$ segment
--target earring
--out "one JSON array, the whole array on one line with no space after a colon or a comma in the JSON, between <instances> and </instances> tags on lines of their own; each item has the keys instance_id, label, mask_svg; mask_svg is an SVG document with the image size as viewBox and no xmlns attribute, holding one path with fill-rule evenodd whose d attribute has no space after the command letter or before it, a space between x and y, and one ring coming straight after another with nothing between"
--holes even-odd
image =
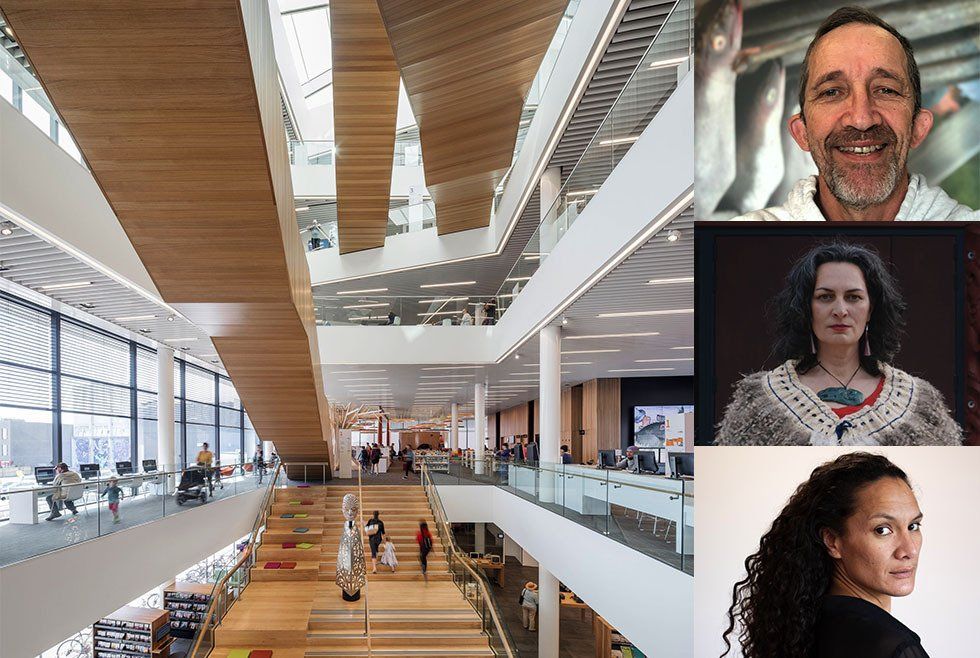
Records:
<instances>
[{"instance_id":1,"label":"earring","mask_svg":"<svg viewBox=\"0 0 980 658\"><path fill-rule=\"evenodd\" d=\"M812 332L811 331L810 340L811 348L811 352L812 354L816 354L817 352L814 341Z\"/></svg>"},{"instance_id":2,"label":"earring","mask_svg":"<svg viewBox=\"0 0 980 658\"><path fill-rule=\"evenodd\" d=\"M871 356L869 332L868 330L870 325L868 323L865 329L865 344L863 354L865 356Z\"/></svg>"}]
</instances>

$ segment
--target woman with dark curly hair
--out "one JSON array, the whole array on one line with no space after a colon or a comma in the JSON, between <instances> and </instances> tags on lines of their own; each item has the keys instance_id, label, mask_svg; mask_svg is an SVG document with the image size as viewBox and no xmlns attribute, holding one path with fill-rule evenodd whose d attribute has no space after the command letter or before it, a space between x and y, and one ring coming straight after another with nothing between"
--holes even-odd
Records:
<instances>
[{"instance_id":1,"label":"woman with dark curly hair","mask_svg":"<svg viewBox=\"0 0 980 658\"><path fill-rule=\"evenodd\" d=\"M745 560L746 577L735 584L727 629L723 635L727 656L737 640L744 658L928 658L917 635L890 614L892 597L907 596L913 592L922 539L921 528L922 515L906 474L884 456L858 452L844 455L815 469L798 488L760 541L759 550Z\"/></svg>"},{"instance_id":2,"label":"woman with dark curly hair","mask_svg":"<svg viewBox=\"0 0 980 658\"><path fill-rule=\"evenodd\" d=\"M941 395L932 385L891 365L899 350L905 306L897 282L876 252L863 246L840 242L814 247L793 265L775 302L777 336L773 351L783 363L772 371L750 374L740 381L719 429L715 442L726 445L961 445L963 433L948 412Z\"/></svg>"}]
</instances>

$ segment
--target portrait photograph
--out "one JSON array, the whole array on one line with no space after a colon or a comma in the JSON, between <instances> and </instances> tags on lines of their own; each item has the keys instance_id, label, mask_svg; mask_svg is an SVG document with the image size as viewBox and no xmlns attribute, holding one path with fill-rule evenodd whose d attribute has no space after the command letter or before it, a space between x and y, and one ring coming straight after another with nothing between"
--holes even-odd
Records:
<instances>
[{"instance_id":1,"label":"portrait photograph","mask_svg":"<svg viewBox=\"0 0 980 658\"><path fill-rule=\"evenodd\" d=\"M842 3L781 0L698 0L695 21L695 213L698 220L822 221L827 220L979 220L980 202L980 55L977 37L980 9L975 1L941 0L926 3L869 1L858 7Z\"/></svg>"},{"instance_id":2,"label":"portrait photograph","mask_svg":"<svg viewBox=\"0 0 980 658\"><path fill-rule=\"evenodd\" d=\"M862 224L778 224L702 222L695 228L697 440L698 445L958 445L978 443L976 356L977 322L976 228L970 224L918 223L904 225Z\"/></svg>"},{"instance_id":3,"label":"portrait photograph","mask_svg":"<svg viewBox=\"0 0 980 658\"><path fill-rule=\"evenodd\" d=\"M786 448L697 447L696 454L702 480L696 497L698 570L695 586L696 634L694 655L698 658L797 656L824 658L968 658L976 655L976 581L975 548L980 538L980 512L974 502L980 498L980 451L945 447Z\"/></svg>"}]
</instances>

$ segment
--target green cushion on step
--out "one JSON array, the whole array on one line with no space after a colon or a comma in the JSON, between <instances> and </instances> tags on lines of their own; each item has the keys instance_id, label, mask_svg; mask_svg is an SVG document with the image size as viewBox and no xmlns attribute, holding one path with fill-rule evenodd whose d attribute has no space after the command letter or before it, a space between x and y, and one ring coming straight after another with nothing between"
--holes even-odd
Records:
<instances>
[{"instance_id":1,"label":"green cushion on step","mask_svg":"<svg viewBox=\"0 0 980 658\"><path fill-rule=\"evenodd\" d=\"M306 550L312 548L315 544L304 542L302 543L297 544L297 548L300 549Z\"/></svg>"},{"instance_id":2,"label":"green cushion on step","mask_svg":"<svg viewBox=\"0 0 980 658\"><path fill-rule=\"evenodd\" d=\"M295 517L297 515L291 514L282 514L280 517L280 518L285 519L290 519Z\"/></svg>"},{"instance_id":3,"label":"green cushion on step","mask_svg":"<svg viewBox=\"0 0 980 658\"><path fill-rule=\"evenodd\" d=\"M291 505L300 505L300 501L296 500L292 501L289 501L288 504Z\"/></svg>"},{"instance_id":4,"label":"green cushion on step","mask_svg":"<svg viewBox=\"0 0 980 658\"><path fill-rule=\"evenodd\" d=\"M294 528L293 531L295 533L305 533L309 531L309 528L301 527L297 527L299 528Z\"/></svg>"},{"instance_id":5,"label":"green cushion on step","mask_svg":"<svg viewBox=\"0 0 980 658\"><path fill-rule=\"evenodd\" d=\"M227 653L227 658L249 658L250 650L246 649L232 649Z\"/></svg>"}]
</instances>

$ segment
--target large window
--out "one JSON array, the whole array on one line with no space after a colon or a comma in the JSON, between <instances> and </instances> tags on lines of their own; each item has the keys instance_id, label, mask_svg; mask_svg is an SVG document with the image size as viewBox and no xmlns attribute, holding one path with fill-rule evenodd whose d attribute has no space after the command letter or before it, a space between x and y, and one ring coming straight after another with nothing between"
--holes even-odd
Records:
<instances>
[{"instance_id":1,"label":"large window","mask_svg":"<svg viewBox=\"0 0 980 658\"><path fill-rule=\"evenodd\" d=\"M143 460L156 459L160 466L172 466L173 459L158 456L158 364L156 351L143 345L0 292L0 490L33 485L33 466L51 465L63 460L74 468L83 463L98 463L105 473L115 470L116 462L131 461L138 471ZM175 358L174 369L174 432L178 466L193 461L205 441L225 465L241 461L246 452L249 458L258 439L244 415L241 402L230 378Z\"/></svg>"}]
</instances>

